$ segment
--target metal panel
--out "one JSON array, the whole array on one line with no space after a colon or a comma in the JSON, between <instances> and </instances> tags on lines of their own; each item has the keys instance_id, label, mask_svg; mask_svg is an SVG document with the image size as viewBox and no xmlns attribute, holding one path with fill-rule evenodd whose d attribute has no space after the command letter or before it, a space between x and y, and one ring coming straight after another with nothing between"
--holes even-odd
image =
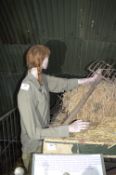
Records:
<instances>
[{"instance_id":1,"label":"metal panel","mask_svg":"<svg viewBox=\"0 0 116 175\"><path fill-rule=\"evenodd\" d=\"M20 134L20 129L19 118L19 114L17 110L15 109L13 109L11 110L0 118L0 174L3 175L7 174L11 174L11 172L14 168L14 167L18 161L18 160L21 156L21 151Z\"/></svg>"},{"instance_id":2,"label":"metal panel","mask_svg":"<svg viewBox=\"0 0 116 175\"><path fill-rule=\"evenodd\" d=\"M23 60L24 54L27 49L29 45L31 45L39 43L48 45L52 52L50 57L50 61L47 73L53 74L59 76L81 77L85 76L87 72L85 70L89 63L96 59L104 59L110 62L116 63L116 0L32 0L19 0L21 1L13 0L1 0L0 3L0 71L0 76L1 80L0 87L0 103L2 104L2 108L6 108L5 106L9 106L8 102L13 105L13 95L18 83L25 70L24 62ZM7 100L7 105L5 103L7 98L11 101Z\"/></svg>"},{"instance_id":3,"label":"metal panel","mask_svg":"<svg viewBox=\"0 0 116 175\"><path fill-rule=\"evenodd\" d=\"M14 105L14 100L15 102L15 107L16 105L16 94L19 87L19 86L21 79L22 78L26 68L24 62L24 54L27 49L30 46L16 45L2 45L0 48L0 107L0 115L6 112L11 109Z\"/></svg>"},{"instance_id":4,"label":"metal panel","mask_svg":"<svg viewBox=\"0 0 116 175\"><path fill-rule=\"evenodd\" d=\"M10 73L22 73L23 69L24 71L25 65L24 55L26 51L30 46L28 45L7 45L3 44L5 45L0 45L0 72L9 74Z\"/></svg>"},{"instance_id":5,"label":"metal panel","mask_svg":"<svg viewBox=\"0 0 116 175\"><path fill-rule=\"evenodd\" d=\"M62 65L62 72L55 72L56 74L60 74L63 72L76 75L85 67L86 63L88 64L91 60L91 53L95 59L95 53L100 51L96 47L100 48L99 44L105 47L102 49L105 50L107 43L114 46L108 47L108 51L108 52L112 52L113 58L110 59L115 59L114 49L115 50L114 44L116 41L116 1L114 0L78 0L32 0L22 0L18 1L14 0L1 0L0 9L0 25L1 23L0 31L0 36L2 43L17 44L34 44L38 43L45 44L54 40L56 41L64 42L67 48L67 51L64 59L65 65ZM103 53L106 58L107 56L107 51ZM50 72L57 70L56 67ZM60 52L63 54L61 49L59 49L59 54ZM60 63L60 58L56 61ZM95 47L90 44L88 43L92 43ZM85 58L83 58L83 52Z\"/></svg>"},{"instance_id":6,"label":"metal panel","mask_svg":"<svg viewBox=\"0 0 116 175\"><path fill-rule=\"evenodd\" d=\"M80 38L86 40L95 40L116 42L116 4L115 0L86 0L88 1L82 0L32 0L34 1L28 0L24 0L26 1L20 0L21 1L13 0L1 0L0 9L0 20L1 26L0 30L1 40L5 43L19 43L23 44L32 43L38 43L44 40L54 39L58 39L65 40L65 38Z\"/></svg>"}]
</instances>

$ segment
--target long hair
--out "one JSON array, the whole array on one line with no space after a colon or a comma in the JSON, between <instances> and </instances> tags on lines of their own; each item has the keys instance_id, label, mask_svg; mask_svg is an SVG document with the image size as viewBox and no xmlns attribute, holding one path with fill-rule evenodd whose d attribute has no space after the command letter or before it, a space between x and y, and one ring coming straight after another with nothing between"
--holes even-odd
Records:
<instances>
[{"instance_id":1,"label":"long hair","mask_svg":"<svg viewBox=\"0 0 116 175\"><path fill-rule=\"evenodd\" d=\"M28 51L26 57L26 61L28 69L30 69L34 67L37 67L38 74L38 78L39 82L41 82L41 78L42 68L41 68L43 60L44 60L47 55L49 58L50 52L49 48L43 45L35 45L31 47Z\"/></svg>"}]
</instances>

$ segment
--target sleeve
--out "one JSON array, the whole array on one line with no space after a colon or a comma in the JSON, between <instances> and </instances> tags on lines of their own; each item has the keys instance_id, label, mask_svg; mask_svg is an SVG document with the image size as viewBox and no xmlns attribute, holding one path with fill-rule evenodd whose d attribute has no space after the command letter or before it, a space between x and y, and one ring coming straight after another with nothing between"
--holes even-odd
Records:
<instances>
[{"instance_id":1,"label":"sleeve","mask_svg":"<svg viewBox=\"0 0 116 175\"><path fill-rule=\"evenodd\" d=\"M55 92L57 93L71 90L77 87L78 87L78 79L74 78L73 79L61 78L48 75L44 75L47 82L48 88L50 92Z\"/></svg>"},{"instance_id":2,"label":"sleeve","mask_svg":"<svg viewBox=\"0 0 116 175\"><path fill-rule=\"evenodd\" d=\"M42 128L42 127L39 120L38 120L38 124L36 120L35 122L35 116L34 118L35 112L33 109L32 111L33 107L34 103L33 103L29 93L30 92L26 91L21 90L18 95L18 106L20 114L21 120L23 124L25 129L30 139L35 140L44 139L42 138L49 137L67 137L69 135L68 126L62 126L51 128ZM38 118L40 114L38 112Z\"/></svg>"}]
</instances>

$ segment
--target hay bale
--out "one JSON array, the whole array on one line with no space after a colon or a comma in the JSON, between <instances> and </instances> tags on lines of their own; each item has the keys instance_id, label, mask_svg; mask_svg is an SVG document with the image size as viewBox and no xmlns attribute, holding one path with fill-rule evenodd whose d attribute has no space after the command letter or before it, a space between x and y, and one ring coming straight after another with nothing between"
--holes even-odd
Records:
<instances>
[{"instance_id":1,"label":"hay bale","mask_svg":"<svg viewBox=\"0 0 116 175\"><path fill-rule=\"evenodd\" d=\"M91 125L88 131L75 134L73 134L73 138L74 137L81 140L82 138L86 140L87 141L101 142L109 144L115 144L116 142L116 83L112 83L112 84L105 81L102 81L96 88L80 112L77 116L74 116L78 119L82 119L84 121L90 121ZM61 114L58 116L56 124L57 122L62 123L62 119L63 117L59 117L63 114L64 114L64 116L69 115L70 113L76 106L85 93L89 90L90 85L84 86L81 85L78 89L75 89L69 92L66 92L63 97L63 113Z\"/></svg>"},{"instance_id":2,"label":"hay bale","mask_svg":"<svg viewBox=\"0 0 116 175\"><path fill-rule=\"evenodd\" d=\"M105 81L102 81L96 88L92 95L90 96L88 100L79 114L77 114L77 119L81 119L93 122L97 122L102 123L100 122L107 118L105 117L116 118L116 84L111 84ZM63 107L65 108L65 112L70 113L75 107L83 96L88 90L90 85L86 85L88 86L81 86L77 89L75 89L71 91L64 94L63 101Z\"/></svg>"}]
</instances>

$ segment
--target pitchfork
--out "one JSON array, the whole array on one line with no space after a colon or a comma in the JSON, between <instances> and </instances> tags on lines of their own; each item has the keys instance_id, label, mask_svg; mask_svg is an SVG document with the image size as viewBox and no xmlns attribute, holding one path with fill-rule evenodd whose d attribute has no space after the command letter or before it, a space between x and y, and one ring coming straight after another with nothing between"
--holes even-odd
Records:
<instances>
[{"instance_id":1,"label":"pitchfork","mask_svg":"<svg viewBox=\"0 0 116 175\"><path fill-rule=\"evenodd\" d=\"M112 83L113 82L116 80L116 71L113 67L113 65L108 64L104 61L98 61L100 62L95 62L91 64L88 68L88 69L90 72L89 76L88 77L92 76L93 74L97 73L98 70L101 70L100 78L98 78L98 80L93 83L92 84L90 87L90 88L84 95L80 100L78 104L76 106L71 112L68 116L68 117L65 118L63 122L64 124L68 124L75 120L76 119L76 115L80 112L90 96L94 91L96 87L103 79Z\"/></svg>"}]
</instances>

